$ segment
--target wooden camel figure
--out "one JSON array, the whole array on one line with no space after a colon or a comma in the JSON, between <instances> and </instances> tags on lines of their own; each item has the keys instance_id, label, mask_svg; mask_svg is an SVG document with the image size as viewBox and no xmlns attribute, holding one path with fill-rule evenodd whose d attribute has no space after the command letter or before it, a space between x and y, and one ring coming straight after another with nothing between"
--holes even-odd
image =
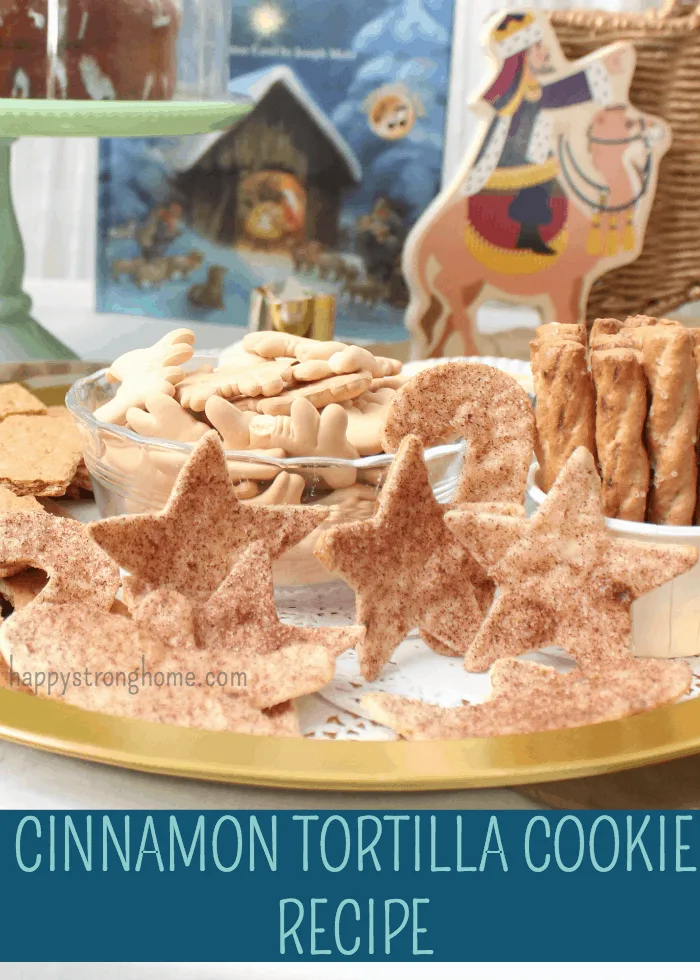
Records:
<instances>
[{"instance_id":1,"label":"wooden camel figure","mask_svg":"<svg viewBox=\"0 0 700 980\"><path fill-rule=\"evenodd\" d=\"M475 323L478 307L490 299L535 308L544 321L583 322L590 285L606 271L634 260L640 253L656 186L660 160L670 143L670 130L662 120L641 113L629 103L628 92L634 68L634 50L626 43L613 44L577 62L567 62L546 16L535 11L498 14L488 25L486 39L495 70L491 81L472 106L483 118L475 145L452 182L437 198L414 227L404 248L403 271L411 292L406 321L413 340L414 357L483 353Z\"/></svg>"}]
</instances>

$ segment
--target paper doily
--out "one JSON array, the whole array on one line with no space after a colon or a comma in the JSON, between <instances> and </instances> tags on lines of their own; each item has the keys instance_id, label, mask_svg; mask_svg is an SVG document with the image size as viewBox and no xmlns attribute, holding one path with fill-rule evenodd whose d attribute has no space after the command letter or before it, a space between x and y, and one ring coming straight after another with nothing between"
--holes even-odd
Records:
<instances>
[{"instance_id":1,"label":"paper doily","mask_svg":"<svg viewBox=\"0 0 700 980\"><path fill-rule=\"evenodd\" d=\"M370 720L339 708L318 694L297 699L297 708L299 712L301 731L305 738L332 740L377 741L385 741L396 740L397 736L393 731Z\"/></svg>"}]
</instances>

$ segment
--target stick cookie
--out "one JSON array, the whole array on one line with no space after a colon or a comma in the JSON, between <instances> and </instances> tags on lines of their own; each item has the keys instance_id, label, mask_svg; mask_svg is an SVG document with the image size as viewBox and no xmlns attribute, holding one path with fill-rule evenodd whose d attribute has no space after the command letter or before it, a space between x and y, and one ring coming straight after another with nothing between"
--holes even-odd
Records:
<instances>
[{"instance_id":1,"label":"stick cookie","mask_svg":"<svg viewBox=\"0 0 700 980\"><path fill-rule=\"evenodd\" d=\"M698 389L692 341L688 331L677 323L636 327L626 333L640 345L642 361L650 392L650 403L646 427L646 441L651 467L651 480L646 519L655 524L684 526L692 524L697 500L697 471L696 444L699 414Z\"/></svg>"},{"instance_id":2,"label":"stick cookie","mask_svg":"<svg viewBox=\"0 0 700 980\"><path fill-rule=\"evenodd\" d=\"M547 492L573 451L581 445L595 455L595 398L593 384L587 368L585 347L571 340L543 344L537 353L536 368L533 372L536 396L536 412L541 489Z\"/></svg>"},{"instance_id":3,"label":"stick cookie","mask_svg":"<svg viewBox=\"0 0 700 980\"><path fill-rule=\"evenodd\" d=\"M614 318L597 318L592 325L589 336L589 345L592 349L598 341L604 337L614 337L619 333L623 326L623 322Z\"/></svg>"},{"instance_id":4,"label":"stick cookie","mask_svg":"<svg viewBox=\"0 0 700 980\"><path fill-rule=\"evenodd\" d=\"M647 412L647 387L645 375L638 354L630 349L592 351L591 364L597 399L596 410L596 446L602 481L602 497L603 513L609 517L644 522L650 478L650 465L644 441Z\"/></svg>"},{"instance_id":5,"label":"stick cookie","mask_svg":"<svg viewBox=\"0 0 700 980\"><path fill-rule=\"evenodd\" d=\"M534 376L538 368L537 361L539 350L544 346L552 343L567 342L579 343L586 348L588 341L588 333L585 325L576 323L572 324L567 324L555 322L550 322L536 327L534 339L529 344L531 356L531 369Z\"/></svg>"}]
</instances>

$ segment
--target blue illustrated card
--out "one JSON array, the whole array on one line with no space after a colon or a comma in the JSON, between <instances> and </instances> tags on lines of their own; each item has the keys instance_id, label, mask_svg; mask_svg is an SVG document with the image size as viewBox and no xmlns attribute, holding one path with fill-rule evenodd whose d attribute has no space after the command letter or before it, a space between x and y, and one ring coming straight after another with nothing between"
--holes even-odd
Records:
<instances>
[{"instance_id":1,"label":"blue illustrated card","mask_svg":"<svg viewBox=\"0 0 700 980\"><path fill-rule=\"evenodd\" d=\"M251 291L257 286L293 277L303 285L338 294L336 333L358 341L396 342L406 338L403 321L408 295L401 273L401 252L409 229L439 190L443 160L454 0L355 0L351 3L322 0L233 0L229 90L250 103L250 112L227 132L177 139L110 139L101 141L97 279L97 310L244 325L248 320Z\"/></svg>"}]
</instances>

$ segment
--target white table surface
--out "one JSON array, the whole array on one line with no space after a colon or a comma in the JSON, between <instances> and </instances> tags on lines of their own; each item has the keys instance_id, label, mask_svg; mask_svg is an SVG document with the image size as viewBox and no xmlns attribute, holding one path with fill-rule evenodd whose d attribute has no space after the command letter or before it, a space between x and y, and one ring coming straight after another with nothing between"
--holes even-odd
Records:
<instances>
[{"instance_id":1,"label":"white table surface","mask_svg":"<svg viewBox=\"0 0 700 980\"><path fill-rule=\"evenodd\" d=\"M40 809L63 808L317 808L439 808L510 809L535 807L524 797L514 791L503 789L422 794L329 794L259 789L191 781L132 772L66 758L0 741L0 808ZM93 293L91 284L60 281L27 284L35 300L34 313L40 321L85 359L109 360L132 347L153 344L174 322L116 315L99 315L92 312ZM238 340L242 333L241 327L197 326L199 347L221 347Z\"/></svg>"}]
</instances>

